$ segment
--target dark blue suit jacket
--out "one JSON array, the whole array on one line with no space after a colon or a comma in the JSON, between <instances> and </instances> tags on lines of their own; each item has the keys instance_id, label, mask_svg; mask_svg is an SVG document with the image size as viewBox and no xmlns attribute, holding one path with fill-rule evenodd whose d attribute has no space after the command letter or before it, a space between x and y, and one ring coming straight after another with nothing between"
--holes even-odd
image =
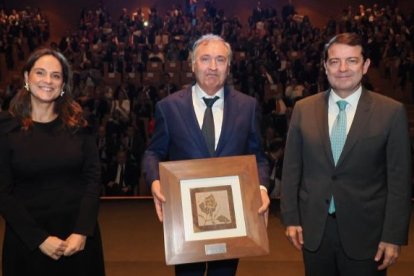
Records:
<instances>
[{"instance_id":1,"label":"dark blue suit jacket","mask_svg":"<svg viewBox=\"0 0 414 276\"><path fill-rule=\"evenodd\" d=\"M224 88L224 104L222 130L214 156L210 156L208 149L201 130L197 120L192 101L192 93L191 86L187 89L179 91L158 102L156 106L155 120L156 124L154 133L149 146L145 153L144 162L147 184L150 185L155 180L159 180L159 170L158 163L162 161L167 161L196 159L214 157L232 156L253 154L256 155L260 184L267 187L268 185L268 163L261 144L260 123L261 116L258 104L254 98L227 87Z\"/></svg>"}]
</instances>

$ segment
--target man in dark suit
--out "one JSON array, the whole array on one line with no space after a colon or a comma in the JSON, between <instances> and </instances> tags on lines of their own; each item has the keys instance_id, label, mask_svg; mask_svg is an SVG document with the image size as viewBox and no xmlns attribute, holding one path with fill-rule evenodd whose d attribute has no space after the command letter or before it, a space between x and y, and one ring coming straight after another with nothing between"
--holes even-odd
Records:
<instances>
[{"instance_id":1,"label":"man in dark suit","mask_svg":"<svg viewBox=\"0 0 414 276\"><path fill-rule=\"evenodd\" d=\"M399 255L401 246L406 244L411 207L410 173L411 167L409 139L406 113L402 104L386 97L367 90L361 84L361 79L368 69L370 61L367 57L361 38L356 34L344 33L334 37L325 45L324 56L324 67L331 89L297 102L292 115L285 153L282 181L281 211L287 238L295 247L303 252L306 275L324 276L345 275L359 276L386 275L386 268L395 263Z\"/></svg>"},{"instance_id":2,"label":"man in dark suit","mask_svg":"<svg viewBox=\"0 0 414 276\"><path fill-rule=\"evenodd\" d=\"M137 168L129 163L127 156L127 152L121 149L117 152L116 156L116 160L109 166L108 171L106 177L106 196L126 196L133 195L135 187L138 181L137 177L138 175Z\"/></svg>"},{"instance_id":3,"label":"man in dark suit","mask_svg":"<svg viewBox=\"0 0 414 276\"><path fill-rule=\"evenodd\" d=\"M125 130L124 136L122 140L122 147L127 151L128 155L128 159L131 164L133 164L139 168L140 168L141 164L141 160L145 149L145 141L144 134L140 133L136 130L134 126L130 125L132 126L128 126L126 132Z\"/></svg>"},{"instance_id":4,"label":"man in dark suit","mask_svg":"<svg viewBox=\"0 0 414 276\"><path fill-rule=\"evenodd\" d=\"M101 166L103 170L106 170L114 155L115 155L115 151L114 146L112 142L111 137L108 137L106 131L106 125L102 125L98 127L96 141L98 148L98 150Z\"/></svg>"},{"instance_id":5,"label":"man in dark suit","mask_svg":"<svg viewBox=\"0 0 414 276\"><path fill-rule=\"evenodd\" d=\"M261 187L262 207L257 211L267 219L267 213L269 202L266 186L268 185L268 165L266 157L262 149L260 133L260 114L257 101L253 98L225 86L224 84L229 72L232 54L230 45L218 36L209 34L202 37L194 43L192 55L192 67L196 80L196 85L172 94L159 102L156 107L155 120L155 130L150 144L145 154L144 159L147 183L151 186L151 190L154 197L155 206L159 221L163 220L162 204L165 200L160 187L158 163L165 160L183 160L203 158L255 154L257 162ZM227 260L214 262L179 265L175 267L176 275L205 275L206 268L208 275L235 275L237 267L238 260ZM213 99L213 103L210 107L214 121L214 135L212 141L203 137L204 114L208 108L206 102Z\"/></svg>"},{"instance_id":6,"label":"man in dark suit","mask_svg":"<svg viewBox=\"0 0 414 276\"><path fill-rule=\"evenodd\" d=\"M163 80L161 84L159 85L159 89L158 89L160 92L163 91L163 95L167 96L177 91L177 86L173 81L171 76L170 73L167 72L163 74Z\"/></svg>"}]
</instances>

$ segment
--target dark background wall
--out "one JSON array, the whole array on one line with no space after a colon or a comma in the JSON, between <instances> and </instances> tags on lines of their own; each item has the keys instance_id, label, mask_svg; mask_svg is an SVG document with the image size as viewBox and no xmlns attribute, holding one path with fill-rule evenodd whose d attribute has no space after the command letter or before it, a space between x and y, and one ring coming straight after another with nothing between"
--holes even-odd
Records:
<instances>
[{"instance_id":1,"label":"dark background wall","mask_svg":"<svg viewBox=\"0 0 414 276\"><path fill-rule=\"evenodd\" d=\"M179 4L184 7L185 0L106 0L100 1L96 0L0 0L0 4L3 4L7 11L13 8L21 9L26 6L39 7L48 17L51 23L52 38L57 38L65 31L75 28L82 8L95 9L101 1L114 18L119 16L122 8L127 8L129 12L135 10L139 7L143 7L145 11L150 7L155 5L162 14L168 8L175 4ZM309 16L313 25L321 27L331 17L335 17L339 15L342 9L350 5L355 8L361 3L367 6L377 3L384 5L388 3L397 2L402 9L407 12L412 10L414 3L412 0L387 0L383 1L373 0L348 0L344 1L332 0L291 0L298 13ZM257 0L216 0L216 7L224 10L227 16L231 16L235 15L239 16L243 23L247 22L247 18L251 14L251 10L256 6ZM261 2L263 7L269 6L276 7L279 13L282 7L289 0L262 0ZM198 0L198 12L201 12L205 0Z\"/></svg>"}]
</instances>

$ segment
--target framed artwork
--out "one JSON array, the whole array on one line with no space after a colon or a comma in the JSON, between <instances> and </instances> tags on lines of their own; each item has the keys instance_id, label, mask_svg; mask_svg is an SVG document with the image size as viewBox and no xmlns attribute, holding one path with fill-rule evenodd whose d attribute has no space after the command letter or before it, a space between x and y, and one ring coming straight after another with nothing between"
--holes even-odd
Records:
<instances>
[{"instance_id":1,"label":"framed artwork","mask_svg":"<svg viewBox=\"0 0 414 276\"><path fill-rule=\"evenodd\" d=\"M264 216L258 215L257 211L261 205L261 200L256 160L255 155L226 157L178 161L160 162L160 172L161 188L167 202L163 205L164 220L163 225L166 263L170 265L186 263L264 255L269 253L269 248Z\"/></svg>"}]
</instances>

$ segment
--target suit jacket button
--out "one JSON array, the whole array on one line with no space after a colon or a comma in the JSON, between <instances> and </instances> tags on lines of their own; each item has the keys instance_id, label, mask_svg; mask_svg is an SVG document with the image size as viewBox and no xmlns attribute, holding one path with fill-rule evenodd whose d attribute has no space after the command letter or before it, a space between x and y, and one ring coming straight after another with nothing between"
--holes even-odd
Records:
<instances>
[{"instance_id":1,"label":"suit jacket button","mask_svg":"<svg viewBox=\"0 0 414 276\"><path fill-rule=\"evenodd\" d=\"M337 180L337 175L336 177L335 175L330 178L333 180Z\"/></svg>"},{"instance_id":2,"label":"suit jacket button","mask_svg":"<svg viewBox=\"0 0 414 276\"><path fill-rule=\"evenodd\" d=\"M328 204L330 203L330 199L325 199L325 203Z\"/></svg>"}]
</instances>

